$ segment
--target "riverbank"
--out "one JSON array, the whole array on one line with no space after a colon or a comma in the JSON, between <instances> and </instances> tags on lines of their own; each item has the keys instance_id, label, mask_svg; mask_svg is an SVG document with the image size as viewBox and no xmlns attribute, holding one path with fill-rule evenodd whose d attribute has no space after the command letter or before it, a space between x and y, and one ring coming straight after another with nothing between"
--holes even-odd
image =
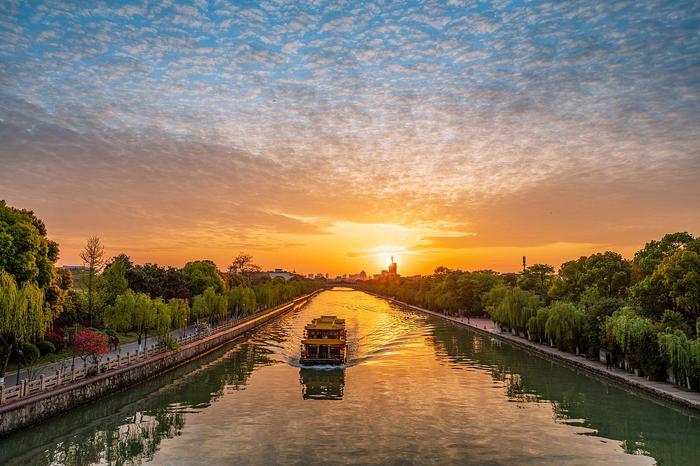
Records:
<instances>
[{"instance_id":1,"label":"riverbank","mask_svg":"<svg viewBox=\"0 0 700 466\"><path fill-rule=\"evenodd\" d=\"M674 385L664 382L651 381L618 368L608 369L604 364L597 360L592 360L533 342L525 338L506 333L501 333L499 328L490 319L458 317L445 315L374 293L367 292L377 297L387 300L400 306L445 319L467 327L485 336L493 337L536 354L543 358L559 362L615 382L653 396L653 397L677 403L685 407L700 411L700 393L686 391Z\"/></svg>"},{"instance_id":2,"label":"riverbank","mask_svg":"<svg viewBox=\"0 0 700 466\"><path fill-rule=\"evenodd\" d=\"M132 386L180 366L219 348L236 338L281 315L305 305L310 299L320 292L319 290L235 323L227 328L219 328L205 335L187 337L178 350L173 352L164 352L146 351L140 360L127 357L126 360L100 362L106 364L107 370L91 377L84 373L80 381L73 378L67 379L59 377L54 387L31 396L24 397L0 406L0 436L13 432L78 406ZM41 384L46 382L42 377Z\"/></svg>"}]
</instances>

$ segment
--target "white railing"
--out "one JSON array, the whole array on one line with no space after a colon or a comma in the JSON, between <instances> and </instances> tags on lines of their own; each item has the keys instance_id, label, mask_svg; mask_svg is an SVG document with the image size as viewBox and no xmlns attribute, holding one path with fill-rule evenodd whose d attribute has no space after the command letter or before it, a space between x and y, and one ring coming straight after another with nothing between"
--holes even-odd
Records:
<instances>
[{"instance_id":1,"label":"white railing","mask_svg":"<svg viewBox=\"0 0 700 466\"><path fill-rule=\"evenodd\" d=\"M155 344L147 348L133 352L120 353L115 356L103 358L92 364L86 362L84 367L56 370L54 375L41 375L35 380L22 379L16 386L8 387L0 382L0 405L12 403L39 393L56 389L88 377L132 365L151 358L168 350L160 344ZM176 338L178 346L184 346L193 342L204 339L211 335L227 329L258 318L265 314L280 310L291 306L296 309L304 305L313 293L273 308L260 311L248 317L232 319L215 327L211 327L207 330L198 332L188 336Z\"/></svg>"}]
</instances>

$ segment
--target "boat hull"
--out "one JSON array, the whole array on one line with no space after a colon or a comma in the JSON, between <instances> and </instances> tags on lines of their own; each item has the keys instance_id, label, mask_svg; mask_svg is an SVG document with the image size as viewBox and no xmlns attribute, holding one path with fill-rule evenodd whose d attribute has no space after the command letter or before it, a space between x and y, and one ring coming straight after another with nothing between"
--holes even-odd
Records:
<instances>
[{"instance_id":1,"label":"boat hull","mask_svg":"<svg viewBox=\"0 0 700 466\"><path fill-rule=\"evenodd\" d=\"M304 366L327 365L341 365L345 363L345 360L341 359L312 358L300 358L300 364Z\"/></svg>"}]
</instances>

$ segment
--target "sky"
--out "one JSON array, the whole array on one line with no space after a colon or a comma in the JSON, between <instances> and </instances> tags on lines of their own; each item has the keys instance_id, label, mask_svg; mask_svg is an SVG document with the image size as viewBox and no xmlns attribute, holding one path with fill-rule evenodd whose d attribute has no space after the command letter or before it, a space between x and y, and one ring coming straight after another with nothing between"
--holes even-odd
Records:
<instances>
[{"instance_id":1,"label":"sky","mask_svg":"<svg viewBox=\"0 0 700 466\"><path fill-rule=\"evenodd\" d=\"M518 1L307 1L224 2L220 0L136 2L0 1L0 197L13 206L35 210L61 248L60 264L75 264L88 236L99 235L109 255L127 252L135 261L181 266L189 260L212 259L223 269L242 250L266 268L280 267L305 273L377 273L394 254L402 274L428 273L439 265L466 270L518 271L522 259L553 265L596 252L615 250L629 257L647 241L677 230L700 234L700 3L693 1L566 2Z\"/></svg>"}]
</instances>

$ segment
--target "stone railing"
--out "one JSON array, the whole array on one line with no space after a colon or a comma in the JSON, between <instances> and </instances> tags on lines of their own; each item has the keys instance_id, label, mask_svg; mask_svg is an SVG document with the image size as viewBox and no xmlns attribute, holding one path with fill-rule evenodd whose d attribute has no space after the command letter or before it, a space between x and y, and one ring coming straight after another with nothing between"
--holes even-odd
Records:
<instances>
[{"instance_id":1,"label":"stone railing","mask_svg":"<svg viewBox=\"0 0 700 466\"><path fill-rule=\"evenodd\" d=\"M146 348L132 352L120 353L116 356L101 358L95 363L87 363L82 367L56 370L54 375L41 375L35 380L22 379L19 384L9 387L0 382L0 406L10 404L46 391L53 390L91 376L136 364L169 350L158 343ZM214 327L187 336L176 338L177 342L180 347L202 340L209 336L258 318L263 315L282 308L291 306L295 309L304 305L312 293L276 307L262 310L244 318L231 319Z\"/></svg>"}]
</instances>

